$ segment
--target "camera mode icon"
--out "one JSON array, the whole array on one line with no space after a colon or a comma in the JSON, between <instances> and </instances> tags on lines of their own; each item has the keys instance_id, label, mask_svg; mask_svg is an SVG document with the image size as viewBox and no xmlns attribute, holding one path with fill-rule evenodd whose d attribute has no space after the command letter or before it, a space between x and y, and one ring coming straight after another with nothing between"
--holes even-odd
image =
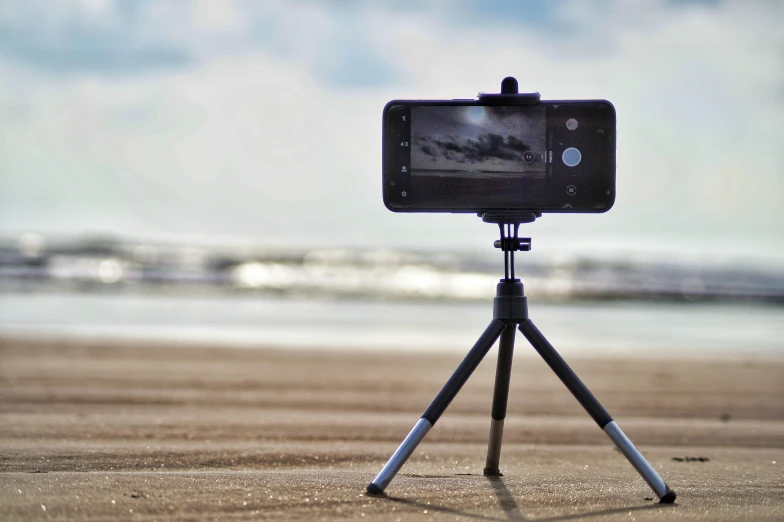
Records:
<instances>
[{"instance_id":1,"label":"camera mode icon","mask_svg":"<svg viewBox=\"0 0 784 522\"><path fill-rule=\"evenodd\" d=\"M576 195L577 191L576 187L573 185L569 185L568 187L567 185L566 191L567 195L572 196Z\"/></svg>"},{"instance_id":2,"label":"camera mode icon","mask_svg":"<svg viewBox=\"0 0 784 522\"><path fill-rule=\"evenodd\" d=\"M533 163L536 159L536 155L534 152L530 151L525 151L523 154L523 160L527 163Z\"/></svg>"}]
</instances>

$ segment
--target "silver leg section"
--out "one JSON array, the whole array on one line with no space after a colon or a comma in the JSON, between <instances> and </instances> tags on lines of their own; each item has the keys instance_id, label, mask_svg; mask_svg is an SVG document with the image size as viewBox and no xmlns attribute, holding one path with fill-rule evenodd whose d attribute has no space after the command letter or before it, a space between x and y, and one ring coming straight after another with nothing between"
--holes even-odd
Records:
<instances>
[{"instance_id":1,"label":"silver leg section","mask_svg":"<svg viewBox=\"0 0 784 522\"><path fill-rule=\"evenodd\" d=\"M485 472L498 470L500 460L500 456L503 434L504 420L491 419L491 426Z\"/></svg>"},{"instance_id":2,"label":"silver leg section","mask_svg":"<svg viewBox=\"0 0 784 522\"><path fill-rule=\"evenodd\" d=\"M426 418L420 418L413 428L390 458L389 460L368 487L368 492L378 494L382 493L431 428L432 424Z\"/></svg>"},{"instance_id":3,"label":"silver leg section","mask_svg":"<svg viewBox=\"0 0 784 522\"><path fill-rule=\"evenodd\" d=\"M661 478L614 421L610 421L602 430L607 434L660 499L671 502L674 500L674 494ZM662 498L669 494L673 496L672 500Z\"/></svg>"}]
</instances>

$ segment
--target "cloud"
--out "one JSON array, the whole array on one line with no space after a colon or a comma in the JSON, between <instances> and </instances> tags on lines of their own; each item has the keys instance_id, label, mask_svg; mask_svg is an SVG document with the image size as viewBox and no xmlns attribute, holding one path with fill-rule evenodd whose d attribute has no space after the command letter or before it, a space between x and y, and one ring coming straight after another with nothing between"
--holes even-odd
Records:
<instances>
[{"instance_id":1,"label":"cloud","mask_svg":"<svg viewBox=\"0 0 784 522\"><path fill-rule=\"evenodd\" d=\"M303 64L322 81L346 88L365 88L396 83L393 72L366 42L369 38L362 17L363 10L347 9L315 2L300 2L293 6L274 1L245 2L240 0L173 2L106 0L85 0L54 6L45 0L7 4L0 16L0 51L4 56L52 75L70 75L129 76L170 71L179 68L195 68L220 59L231 60L240 54L263 53L279 59Z\"/></svg>"},{"instance_id":2,"label":"cloud","mask_svg":"<svg viewBox=\"0 0 784 522\"><path fill-rule=\"evenodd\" d=\"M90 71L112 74L131 75L146 71L163 70L187 66L193 58L189 48L163 32L151 37L151 29L157 25L162 29L160 22L153 19L148 3L101 1L85 1L52 4L51 2L32 0L28 2L5 4L0 19L0 51L6 57L54 74L77 74Z\"/></svg>"},{"instance_id":3,"label":"cloud","mask_svg":"<svg viewBox=\"0 0 784 522\"><path fill-rule=\"evenodd\" d=\"M451 136L443 140L425 137L420 140L424 143L420 150L435 161L441 158L462 164L466 163L470 164L487 163L493 162L493 160L523 162L522 153L531 149L520 139L511 135L504 137L494 133L485 133L480 135L475 139Z\"/></svg>"}]
</instances>

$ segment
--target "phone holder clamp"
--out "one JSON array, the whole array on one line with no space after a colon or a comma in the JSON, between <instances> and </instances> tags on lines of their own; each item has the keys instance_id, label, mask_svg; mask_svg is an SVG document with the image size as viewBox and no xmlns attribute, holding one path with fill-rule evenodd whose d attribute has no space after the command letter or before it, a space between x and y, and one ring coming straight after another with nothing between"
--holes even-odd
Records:
<instances>
[{"instance_id":1,"label":"phone holder clamp","mask_svg":"<svg viewBox=\"0 0 784 522\"><path fill-rule=\"evenodd\" d=\"M478 100L480 104L489 106L498 105L515 105L520 106L537 105L540 101L540 93L536 92L530 93L519 93L518 82L514 77L508 76L501 81L501 93L478 93ZM507 211L492 211L478 212L478 216L482 218L484 222L501 225L516 225L534 222L537 218L543 216L541 211L515 210ZM512 249L501 246L495 246L506 251L521 250L530 250L530 240L528 249L516 248ZM502 243L503 241L503 228L502 230Z\"/></svg>"}]
</instances>

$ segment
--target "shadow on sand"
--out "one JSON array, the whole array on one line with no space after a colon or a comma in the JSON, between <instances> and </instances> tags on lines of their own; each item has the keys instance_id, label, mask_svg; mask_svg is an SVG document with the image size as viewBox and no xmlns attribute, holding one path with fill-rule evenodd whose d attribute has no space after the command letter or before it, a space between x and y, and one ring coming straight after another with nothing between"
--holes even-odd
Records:
<instances>
[{"instance_id":1,"label":"shadow on sand","mask_svg":"<svg viewBox=\"0 0 784 522\"><path fill-rule=\"evenodd\" d=\"M612 515L638 511L661 509L673 509L678 504L662 504L658 503L617 508L595 511L590 511L546 518L528 518L522 513L518 504L501 477L486 477L492 488L494 493L505 516L501 518L492 516L469 512L447 506L421 502L415 500L384 495L380 496L394 502L417 508L456 515L467 518L479 520L496 521L565 521L593 517L604 517Z\"/></svg>"}]
</instances>

